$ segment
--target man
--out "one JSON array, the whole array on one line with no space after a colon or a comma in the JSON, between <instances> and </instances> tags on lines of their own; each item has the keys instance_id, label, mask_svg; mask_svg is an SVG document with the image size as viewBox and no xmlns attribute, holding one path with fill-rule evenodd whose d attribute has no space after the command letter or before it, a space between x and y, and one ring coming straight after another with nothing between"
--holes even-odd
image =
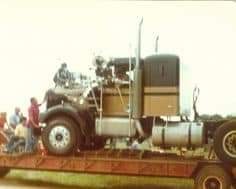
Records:
<instances>
[{"instance_id":1,"label":"man","mask_svg":"<svg viewBox=\"0 0 236 189\"><path fill-rule=\"evenodd\" d=\"M40 129L39 124L39 108L40 104L38 104L37 99L34 97L33 96L30 100L30 107L28 109L28 121L26 126L27 128L27 134L26 141L25 152L30 153L32 153L34 149L34 147L37 143L37 136L34 135L34 131Z\"/></svg>"},{"instance_id":2,"label":"man","mask_svg":"<svg viewBox=\"0 0 236 189\"><path fill-rule=\"evenodd\" d=\"M16 127L20 122L20 108L16 107L14 111L13 115L11 115L9 120L9 124L11 128L15 129Z\"/></svg>"},{"instance_id":3,"label":"man","mask_svg":"<svg viewBox=\"0 0 236 189\"><path fill-rule=\"evenodd\" d=\"M26 117L21 117L20 122L16 127L14 131L14 136L11 137L8 144L7 143L5 152L10 153L14 152L20 144L24 144L26 139L27 132L26 127L26 119L27 121Z\"/></svg>"},{"instance_id":4,"label":"man","mask_svg":"<svg viewBox=\"0 0 236 189\"><path fill-rule=\"evenodd\" d=\"M6 135L10 137L14 135L14 131L16 127L16 124L17 126L20 122L20 108L16 107L13 114L10 116L9 120L9 124L7 124L7 128L4 128L4 131Z\"/></svg>"},{"instance_id":5,"label":"man","mask_svg":"<svg viewBox=\"0 0 236 189\"><path fill-rule=\"evenodd\" d=\"M71 76L71 75L67 68L67 64L66 63L62 63L61 66L55 75L53 79L56 85L57 87L57 85L61 86L65 86L66 85L66 81L67 82L70 80Z\"/></svg>"}]
</instances>

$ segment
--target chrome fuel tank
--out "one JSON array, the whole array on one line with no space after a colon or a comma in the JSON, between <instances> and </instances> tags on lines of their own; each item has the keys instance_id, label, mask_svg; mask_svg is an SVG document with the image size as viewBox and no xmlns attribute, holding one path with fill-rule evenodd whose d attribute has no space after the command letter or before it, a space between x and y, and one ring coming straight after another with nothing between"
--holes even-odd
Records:
<instances>
[{"instance_id":1,"label":"chrome fuel tank","mask_svg":"<svg viewBox=\"0 0 236 189\"><path fill-rule=\"evenodd\" d=\"M96 130L96 135L110 137L132 137L135 135L136 131L136 127L137 121L132 119L131 118L131 122L128 118L119 118L105 117L107 118L102 118L101 121L98 117L96 120L96 127L95 132Z\"/></svg>"},{"instance_id":2,"label":"chrome fuel tank","mask_svg":"<svg viewBox=\"0 0 236 189\"><path fill-rule=\"evenodd\" d=\"M171 147L199 147L203 145L204 137L204 130L203 123L189 122L178 122L174 123L169 123L168 126L154 126L152 132L152 142L154 146Z\"/></svg>"}]
</instances>

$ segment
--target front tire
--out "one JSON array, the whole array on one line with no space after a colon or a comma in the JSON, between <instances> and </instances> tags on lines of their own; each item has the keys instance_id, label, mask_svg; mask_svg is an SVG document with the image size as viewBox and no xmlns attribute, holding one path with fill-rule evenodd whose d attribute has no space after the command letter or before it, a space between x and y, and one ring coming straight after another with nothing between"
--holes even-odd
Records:
<instances>
[{"instance_id":1,"label":"front tire","mask_svg":"<svg viewBox=\"0 0 236 189\"><path fill-rule=\"evenodd\" d=\"M46 127L43 131L42 136L42 141L45 147L49 154L56 155L67 155L71 153L77 148L81 148L82 144L82 139L80 129L73 120L66 117L55 117L49 121Z\"/></svg>"},{"instance_id":2,"label":"front tire","mask_svg":"<svg viewBox=\"0 0 236 189\"><path fill-rule=\"evenodd\" d=\"M214 150L218 158L224 162L231 163L229 164L236 165L236 121L230 121L225 123L218 128L217 129L214 136Z\"/></svg>"},{"instance_id":3,"label":"front tire","mask_svg":"<svg viewBox=\"0 0 236 189\"><path fill-rule=\"evenodd\" d=\"M209 166L205 166L198 172L196 177L195 178L195 189L229 189L231 186L231 178L229 175L221 166L217 165L207 165Z\"/></svg>"}]
</instances>

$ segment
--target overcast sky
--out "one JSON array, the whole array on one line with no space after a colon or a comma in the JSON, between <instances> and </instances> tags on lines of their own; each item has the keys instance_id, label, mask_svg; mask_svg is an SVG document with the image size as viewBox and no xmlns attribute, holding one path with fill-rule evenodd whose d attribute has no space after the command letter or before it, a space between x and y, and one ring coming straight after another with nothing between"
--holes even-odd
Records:
<instances>
[{"instance_id":1,"label":"overcast sky","mask_svg":"<svg viewBox=\"0 0 236 189\"><path fill-rule=\"evenodd\" d=\"M159 44L159 53L173 53L179 55L182 63L189 65L192 70L194 81L201 89L199 104L199 113L215 113L228 114L236 112L236 53L236 3L228 1L216 2L208 1L204 2L198 1L183 2L169 1L152 2L116 1L89 1L55 0L0 0L0 63L1 67L0 82L1 89L0 98L0 111L10 111L17 105L25 111L29 103L29 98L34 95L41 101L45 90L53 85L52 79L55 72L63 61L67 62L70 70L77 71L86 71L91 63L93 53L100 54L108 57L117 56L126 56L130 54L129 43L134 49L136 38L136 26L139 18L144 17L142 44L142 56L144 57L154 52L155 38L158 33L160 37Z\"/></svg>"}]
</instances>

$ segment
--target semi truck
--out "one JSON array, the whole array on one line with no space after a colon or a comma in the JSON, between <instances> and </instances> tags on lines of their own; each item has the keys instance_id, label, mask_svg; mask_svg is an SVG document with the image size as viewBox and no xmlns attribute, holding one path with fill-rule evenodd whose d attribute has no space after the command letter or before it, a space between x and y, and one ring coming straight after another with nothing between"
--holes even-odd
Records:
<instances>
[{"instance_id":1,"label":"semi truck","mask_svg":"<svg viewBox=\"0 0 236 189\"><path fill-rule=\"evenodd\" d=\"M56 155L67 155L77 151L102 149L108 139L121 138L127 138L131 141L136 140L141 143L146 140L151 138L152 146L160 146L161 148L182 147L189 149L193 149L204 146L213 140L213 148L218 158L223 161L232 164L236 163L236 120L224 120L212 122L208 121L201 121L197 115L196 108L197 94L198 90L195 90L194 97L188 78L188 74L181 63L179 56L172 54L163 54L155 53L144 58L140 58L141 50L141 39L142 21L140 21L138 29L138 36L136 52L136 57L114 58L107 60L100 56L96 56L93 62L95 77L80 77L80 82L70 79L62 85L58 84L55 88L51 89L46 93L47 105L47 110L41 114L41 122L46 124L42 134L42 141L49 154ZM195 113L195 119L190 121L191 108L194 107ZM179 121L173 121L172 117L179 117Z\"/></svg>"},{"instance_id":2,"label":"semi truck","mask_svg":"<svg viewBox=\"0 0 236 189\"><path fill-rule=\"evenodd\" d=\"M47 155L0 155L0 164L2 176L6 175L10 169L28 169L81 172L115 174L157 176L168 176L194 178L196 188L212 189L213 188L228 189L231 185L236 172L235 166L236 162L236 120L203 121L199 118L196 108L199 90L197 88L193 89L189 83L188 74L178 55L170 54L159 54L158 52L141 59L141 33L143 20L141 20L138 28L136 56L112 58L106 61L102 56L95 56L92 69L94 76L88 77L80 74L79 78L69 77L64 82L56 83L55 87L47 91L45 97L47 104L46 111L41 113L40 121L44 126L42 134L43 147L47 150ZM118 138L141 142L152 141L150 146L163 148L165 153L154 152L150 149L146 151L129 149L104 149L107 142ZM217 159L212 159L192 156L187 158L168 153L172 147L185 148L190 151L207 145L216 153ZM0 132L0 141L7 141L6 137ZM190 119L192 108L194 112L194 120Z\"/></svg>"}]
</instances>

